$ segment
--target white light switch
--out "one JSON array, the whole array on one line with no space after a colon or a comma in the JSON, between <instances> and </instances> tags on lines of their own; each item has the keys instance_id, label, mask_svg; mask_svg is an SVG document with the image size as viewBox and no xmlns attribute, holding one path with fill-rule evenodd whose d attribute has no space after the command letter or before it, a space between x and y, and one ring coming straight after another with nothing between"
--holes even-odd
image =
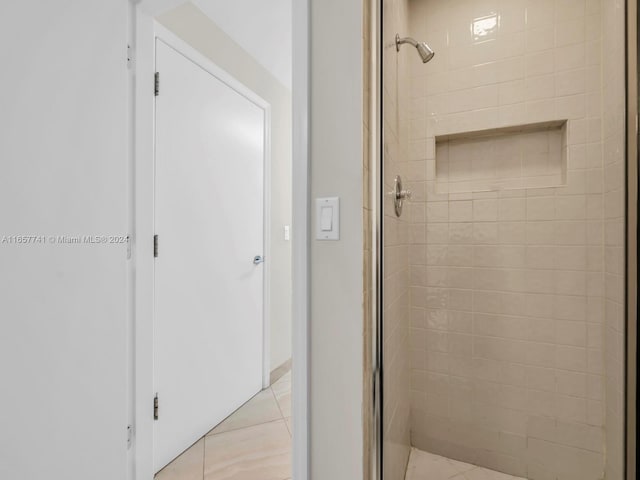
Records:
<instances>
[{"instance_id":1,"label":"white light switch","mask_svg":"<svg viewBox=\"0 0 640 480\"><path fill-rule=\"evenodd\" d=\"M284 239L285 241L289 241L290 239L290 227L289 225L285 225L284 228Z\"/></svg>"},{"instance_id":2,"label":"white light switch","mask_svg":"<svg viewBox=\"0 0 640 480\"><path fill-rule=\"evenodd\" d=\"M333 212L333 208L329 206L322 206L321 209L321 232L329 232L332 230Z\"/></svg>"},{"instance_id":3,"label":"white light switch","mask_svg":"<svg viewBox=\"0 0 640 480\"><path fill-rule=\"evenodd\" d=\"M339 197L328 197L326 198L320 198L316 199L316 231L316 239L321 240L339 240L339 228L340 224L339 219Z\"/></svg>"}]
</instances>

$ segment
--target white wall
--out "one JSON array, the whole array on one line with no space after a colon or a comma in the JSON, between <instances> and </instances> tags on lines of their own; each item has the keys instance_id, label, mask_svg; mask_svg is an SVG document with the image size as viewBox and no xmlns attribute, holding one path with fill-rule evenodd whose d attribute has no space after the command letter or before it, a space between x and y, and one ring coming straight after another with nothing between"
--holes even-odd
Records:
<instances>
[{"instance_id":1,"label":"white wall","mask_svg":"<svg viewBox=\"0 0 640 480\"><path fill-rule=\"evenodd\" d=\"M127 229L127 141L126 1L68 0L62 5L53 2L3 3L0 9L3 69L0 102L3 106L0 151L3 167L0 182L1 233L120 234ZM1 246L0 251L1 310L0 363L3 393L0 403L0 477L21 480L48 478L112 480L126 477L126 250L118 247L25 249ZM311 261L312 469L313 479L351 480L362 478L362 244L362 1L316 0L312 1L312 195L339 195L342 200L342 241L313 244ZM231 46L214 54L215 41L201 50L237 77L258 77ZM184 39L195 43L210 40L199 28L175 27ZM246 84L260 94L260 85Z\"/></svg>"},{"instance_id":2,"label":"white wall","mask_svg":"<svg viewBox=\"0 0 640 480\"><path fill-rule=\"evenodd\" d=\"M126 44L128 1L68 0L64 2L0 2L0 57L3 61L0 87L0 237L7 235L45 235L46 244L14 245L0 242L0 376L3 385L0 400L0 478L18 480L45 478L75 480L110 480L126 478L127 374L127 245L51 244L49 235L127 235L127 143L128 133Z\"/></svg>"},{"instance_id":3,"label":"white wall","mask_svg":"<svg viewBox=\"0 0 640 480\"><path fill-rule=\"evenodd\" d=\"M291 224L291 200L292 196L291 179L291 92L225 33L191 2L159 16L158 21L272 105L272 116L271 233L271 252L267 260L270 264L271 369L276 368L291 358L291 242L284 240L283 226ZM241 195L243 185L238 184Z\"/></svg>"},{"instance_id":4,"label":"white wall","mask_svg":"<svg viewBox=\"0 0 640 480\"><path fill-rule=\"evenodd\" d=\"M292 81L292 0L236 0L232 2L225 0L193 0L192 2L213 20L225 32L286 87L291 89Z\"/></svg>"},{"instance_id":5,"label":"white wall","mask_svg":"<svg viewBox=\"0 0 640 480\"><path fill-rule=\"evenodd\" d=\"M311 198L338 195L341 199L341 241L314 241L315 231L311 236L311 466L313 480L361 480L363 468L362 401L363 389L363 208L362 175L363 141L362 0L312 0L311 7ZM315 226L315 214L310 223Z\"/></svg>"}]
</instances>

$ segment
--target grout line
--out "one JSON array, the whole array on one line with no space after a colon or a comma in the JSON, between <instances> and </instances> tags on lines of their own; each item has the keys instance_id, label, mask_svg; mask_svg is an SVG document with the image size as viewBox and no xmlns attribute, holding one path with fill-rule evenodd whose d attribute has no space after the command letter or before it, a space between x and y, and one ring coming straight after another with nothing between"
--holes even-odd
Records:
<instances>
[{"instance_id":1,"label":"grout line","mask_svg":"<svg viewBox=\"0 0 640 480\"><path fill-rule=\"evenodd\" d=\"M243 430L249 429L258 426L276 423L283 422L285 427L288 431L288 427L286 421L283 416L283 418L273 420L266 422L261 423L232 430L227 431L212 435L213 436L223 435L227 433L236 432ZM203 480L204 480L205 471L206 455L206 443L205 443L204 447L205 447L203 458ZM285 477L288 479L291 477ZM206 436L205 439L206 442Z\"/></svg>"},{"instance_id":2,"label":"grout line","mask_svg":"<svg viewBox=\"0 0 640 480\"><path fill-rule=\"evenodd\" d=\"M283 412L277 397L271 386L270 389L273 395L281 415L282 419L283 420L291 438L292 438L292 432L287 421L287 417L284 416Z\"/></svg>"},{"instance_id":3,"label":"grout line","mask_svg":"<svg viewBox=\"0 0 640 480\"><path fill-rule=\"evenodd\" d=\"M208 434L207 437L211 436L213 437L223 435L229 433L236 432L247 429L272 423L279 422L285 420L281 413L281 418L272 419L270 420L264 421L250 425L235 428L221 432L217 433Z\"/></svg>"},{"instance_id":4,"label":"grout line","mask_svg":"<svg viewBox=\"0 0 640 480\"><path fill-rule=\"evenodd\" d=\"M279 411L282 419L285 420L285 424L286 424L286 420L283 414L282 409L278 400L277 396L273 390L272 386L271 388L270 386L269 388L273 396Z\"/></svg>"},{"instance_id":5,"label":"grout line","mask_svg":"<svg viewBox=\"0 0 640 480\"><path fill-rule=\"evenodd\" d=\"M210 431L204 436L218 435L251 427L273 422L285 418L282 413L276 396L272 389L272 387L268 387L257 394L248 401L227 417L219 424ZM262 421L248 425L229 429L221 432L213 433L212 432L226 421L236 414L240 412L247 407L248 403L259 395L264 393L268 390L271 391L273 396L281 418Z\"/></svg>"},{"instance_id":6,"label":"grout line","mask_svg":"<svg viewBox=\"0 0 640 480\"><path fill-rule=\"evenodd\" d=\"M202 480L204 480L206 471L206 447L207 437L212 436L216 436L248 429L254 427L278 422L282 422L287 430L290 438L292 434L287 422L287 419L284 415L277 397L271 386L268 388L275 402L281 418L256 423L242 427L235 428L217 433L208 433L203 436L190 447L179 455L180 456L173 460L167 467L176 461L179 457L183 455L188 451L195 448L195 447L201 440L203 444L202 461ZM244 409L250 401L247 401L246 403L231 414L228 418ZM290 477L286 477L284 480L290 479ZM155 474L153 478L157 478Z\"/></svg>"}]
</instances>

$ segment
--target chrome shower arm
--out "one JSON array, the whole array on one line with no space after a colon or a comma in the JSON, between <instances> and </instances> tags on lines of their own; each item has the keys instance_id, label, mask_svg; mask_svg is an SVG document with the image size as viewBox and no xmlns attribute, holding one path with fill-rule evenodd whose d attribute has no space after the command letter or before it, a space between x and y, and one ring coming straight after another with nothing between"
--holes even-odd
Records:
<instances>
[{"instance_id":1,"label":"chrome shower arm","mask_svg":"<svg viewBox=\"0 0 640 480\"><path fill-rule=\"evenodd\" d=\"M405 44L409 44L416 48L417 48L418 44L418 42L414 39L410 37L406 37L402 38L397 33L396 36L395 40L396 46L396 51L400 52L400 45Z\"/></svg>"}]
</instances>

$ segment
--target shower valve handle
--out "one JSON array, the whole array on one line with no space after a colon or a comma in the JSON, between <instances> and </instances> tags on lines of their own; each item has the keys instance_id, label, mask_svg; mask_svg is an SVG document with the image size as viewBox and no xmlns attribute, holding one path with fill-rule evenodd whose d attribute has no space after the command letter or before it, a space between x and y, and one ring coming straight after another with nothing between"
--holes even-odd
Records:
<instances>
[{"instance_id":1,"label":"shower valve handle","mask_svg":"<svg viewBox=\"0 0 640 480\"><path fill-rule=\"evenodd\" d=\"M411 199L412 195L411 191L403 188L402 184L402 180L399 175L395 177L394 184L394 189L391 193L394 201L395 212L397 217L399 217L402 215L403 205L406 200Z\"/></svg>"},{"instance_id":2,"label":"shower valve handle","mask_svg":"<svg viewBox=\"0 0 640 480\"><path fill-rule=\"evenodd\" d=\"M396 198L402 200L412 199L412 194L411 190L405 189L401 190L396 193Z\"/></svg>"}]
</instances>

